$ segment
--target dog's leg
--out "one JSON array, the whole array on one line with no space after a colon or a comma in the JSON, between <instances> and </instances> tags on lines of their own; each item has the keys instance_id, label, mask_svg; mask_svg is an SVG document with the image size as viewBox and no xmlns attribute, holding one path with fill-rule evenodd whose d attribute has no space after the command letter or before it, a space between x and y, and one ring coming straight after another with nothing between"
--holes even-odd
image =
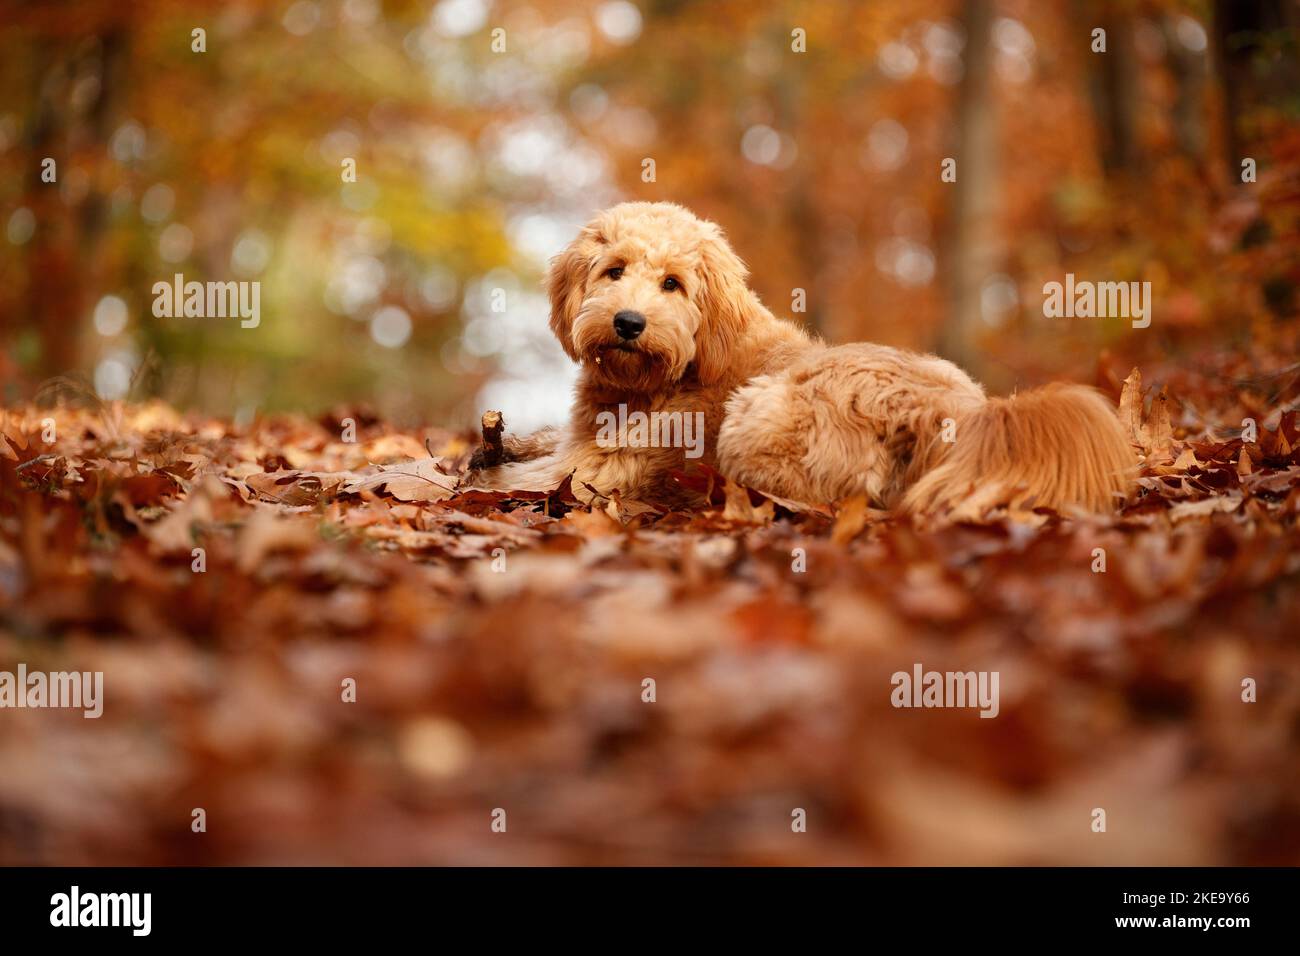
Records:
<instances>
[{"instance_id":1,"label":"dog's leg","mask_svg":"<svg viewBox=\"0 0 1300 956\"><path fill-rule=\"evenodd\" d=\"M555 449L551 453L521 461L510 461L496 466L484 468L471 468L462 481L462 487L498 491L550 491L557 487L564 478L573 471L564 455Z\"/></svg>"},{"instance_id":2,"label":"dog's leg","mask_svg":"<svg viewBox=\"0 0 1300 956\"><path fill-rule=\"evenodd\" d=\"M469 462L469 468L475 471L488 469L501 464L516 462L525 462L554 455L563 438L563 431L554 427L546 427L526 436L506 435L501 438L501 447L499 457L494 461L489 460L490 450L486 445L476 449Z\"/></svg>"},{"instance_id":3,"label":"dog's leg","mask_svg":"<svg viewBox=\"0 0 1300 956\"><path fill-rule=\"evenodd\" d=\"M758 376L734 392L725 404L724 415L717 439L717 462L719 470L727 477L744 485L791 499L810 500L818 497L809 489L814 480L802 466L808 451L806 436L797 425L802 405L787 374Z\"/></svg>"},{"instance_id":4,"label":"dog's leg","mask_svg":"<svg viewBox=\"0 0 1300 956\"><path fill-rule=\"evenodd\" d=\"M759 377L736 391L728 401L717 444L719 471L733 480L750 487L793 500L818 503L836 501L855 494L866 494L871 501L879 503L891 469L890 455L873 429L837 427L835 409L818 400L815 390L788 373Z\"/></svg>"},{"instance_id":5,"label":"dog's leg","mask_svg":"<svg viewBox=\"0 0 1300 956\"><path fill-rule=\"evenodd\" d=\"M469 470L462 482L462 487L499 491L549 491L555 489L566 477L573 476L572 492L580 501L589 502L603 493L588 487L592 482L604 489L627 488L634 494L643 487L634 480L635 469L610 467L606 459L613 456L592 447L590 442L557 428L548 428L522 438L506 436L503 441L498 462L492 462L489 447L480 448L471 460Z\"/></svg>"},{"instance_id":6,"label":"dog's leg","mask_svg":"<svg viewBox=\"0 0 1300 956\"><path fill-rule=\"evenodd\" d=\"M490 411L484 414L482 421L483 444L471 456L467 473L461 483L462 487L509 491L548 491L556 487L567 472L561 448L565 435L559 428L547 427L526 436L502 435L504 424L500 412Z\"/></svg>"}]
</instances>

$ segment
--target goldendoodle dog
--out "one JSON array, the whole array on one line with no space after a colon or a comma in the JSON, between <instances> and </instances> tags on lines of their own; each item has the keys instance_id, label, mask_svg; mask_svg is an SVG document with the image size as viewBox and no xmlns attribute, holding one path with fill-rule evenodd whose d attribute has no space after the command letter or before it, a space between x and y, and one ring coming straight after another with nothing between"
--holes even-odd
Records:
<instances>
[{"instance_id":1,"label":"goldendoodle dog","mask_svg":"<svg viewBox=\"0 0 1300 956\"><path fill-rule=\"evenodd\" d=\"M875 506L918 512L975 512L1002 501L1096 511L1110 509L1129 491L1136 460L1111 404L1094 389L1055 384L1006 398L989 398L964 371L943 358L873 344L827 345L770 312L747 286L748 272L717 226L672 203L624 203L599 213L552 263L547 277L551 328L568 355L582 366L568 426L506 441L506 463L474 473L473 485L507 490L552 488L569 474L579 495L595 492L679 507L697 505L701 499L675 478L697 460L748 487L797 502L829 503L864 493Z\"/></svg>"}]
</instances>

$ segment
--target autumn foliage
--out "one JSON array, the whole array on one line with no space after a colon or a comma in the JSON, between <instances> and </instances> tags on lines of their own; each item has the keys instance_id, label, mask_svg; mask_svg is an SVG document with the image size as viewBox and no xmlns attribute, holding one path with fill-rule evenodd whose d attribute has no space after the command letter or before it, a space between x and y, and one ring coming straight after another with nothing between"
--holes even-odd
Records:
<instances>
[{"instance_id":1,"label":"autumn foliage","mask_svg":"<svg viewBox=\"0 0 1300 956\"><path fill-rule=\"evenodd\" d=\"M995 507L979 520L919 527L856 502L774 502L704 471L679 478L716 486L712 510L663 514L615 498L581 506L567 487L504 494L454 488L477 439L440 430L399 431L352 408L321 419L267 416L244 428L162 406L79 403L11 408L5 416L0 511L0 661L105 671L106 709L99 722L56 711L6 711L0 730L0 861L7 863L1290 863L1300 854L1299 720L1300 426L1295 410L1260 422L1253 440L1205 427L1206 418L1236 423L1300 389L1300 369L1278 364L1269 370L1222 367L1195 384L1187 371L1108 376L1145 463L1136 497L1110 520ZM989 721L968 710L899 710L890 705L890 675L917 662L938 670L994 669L1001 673L1001 714ZM1106 808L1108 833L1090 832L1089 813ZM508 811L508 833L489 830L494 809ZM807 811L807 833L791 832L792 809ZM191 832L194 807L206 809L208 832ZM338 440L348 419L357 426L354 443ZM55 422L57 441L42 441L43 420Z\"/></svg>"}]
</instances>

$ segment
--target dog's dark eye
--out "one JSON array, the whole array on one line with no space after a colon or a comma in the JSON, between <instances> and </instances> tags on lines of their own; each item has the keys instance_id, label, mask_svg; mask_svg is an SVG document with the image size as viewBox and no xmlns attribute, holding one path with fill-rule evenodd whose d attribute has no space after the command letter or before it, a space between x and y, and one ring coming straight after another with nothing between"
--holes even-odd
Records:
<instances>
[{"instance_id":1,"label":"dog's dark eye","mask_svg":"<svg viewBox=\"0 0 1300 956\"><path fill-rule=\"evenodd\" d=\"M620 279L623 273L624 269L623 267L612 267L606 271L605 275L614 282Z\"/></svg>"},{"instance_id":2,"label":"dog's dark eye","mask_svg":"<svg viewBox=\"0 0 1300 956\"><path fill-rule=\"evenodd\" d=\"M664 278L661 287L663 291L670 292L677 290L681 287L679 280L672 276Z\"/></svg>"}]
</instances>

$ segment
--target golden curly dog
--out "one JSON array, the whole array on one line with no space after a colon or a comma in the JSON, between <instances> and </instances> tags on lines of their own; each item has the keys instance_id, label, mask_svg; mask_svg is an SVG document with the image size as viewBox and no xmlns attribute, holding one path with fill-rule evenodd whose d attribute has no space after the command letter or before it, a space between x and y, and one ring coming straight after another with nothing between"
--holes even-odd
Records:
<instances>
[{"instance_id":1,"label":"golden curly dog","mask_svg":"<svg viewBox=\"0 0 1300 956\"><path fill-rule=\"evenodd\" d=\"M958 366L935 356L870 344L828 346L770 312L747 286L747 271L718 226L672 203L624 203L599 213L552 263L547 277L551 328L568 355L583 366L568 427L506 442L506 463L474 473L474 485L505 490L551 488L573 473L573 488L680 507L702 503L672 476L700 460L739 483L783 498L825 504L863 493L878 507L932 513L954 509L967 514L1010 499L1062 509L1110 510L1130 487L1136 460L1113 409L1098 392L1079 385L1052 385L1004 399L991 398ZM630 420L650 426L614 431L610 423ZM702 423L702 436L692 434L692 423Z\"/></svg>"}]
</instances>

